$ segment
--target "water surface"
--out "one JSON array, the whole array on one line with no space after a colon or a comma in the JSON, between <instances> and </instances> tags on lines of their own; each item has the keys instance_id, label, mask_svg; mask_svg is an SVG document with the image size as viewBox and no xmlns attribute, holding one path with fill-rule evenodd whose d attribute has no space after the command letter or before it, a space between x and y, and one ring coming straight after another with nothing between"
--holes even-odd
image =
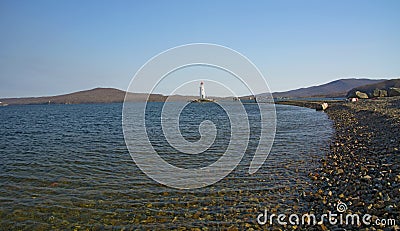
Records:
<instances>
[{"instance_id":1,"label":"water surface","mask_svg":"<svg viewBox=\"0 0 400 231\"><path fill-rule=\"evenodd\" d=\"M132 160L126 147L122 131L121 116L122 104L84 104L80 105L33 105L0 107L0 229L32 229L45 230L50 229L99 228L132 228L167 229L183 227L196 227L210 226L218 228L247 225L256 227L256 216L267 207L271 211L297 211L308 206L297 199L300 193L309 187L310 181L307 175L310 169L315 167L327 148L332 131L330 122L325 113L303 108L281 105L277 105L277 132L272 150L266 162L256 174L248 175L248 167L252 157L251 153L257 145L257 127L252 128L252 140L246 153L238 168L224 179L211 186L195 190L178 190L163 186L150 179L138 169ZM220 110L205 110L201 119L214 119L219 129L216 141L206 155L198 156L186 156L172 149L159 134L156 121L149 120L151 141L164 158L181 167L191 168L204 166L216 160L227 146L229 138L229 127ZM193 120L190 115L201 109L187 108L188 112L181 118L180 128L186 139L195 141L199 139L198 126L199 120ZM161 105L154 102L151 106L156 112ZM246 108L251 112L253 108Z\"/></svg>"}]
</instances>

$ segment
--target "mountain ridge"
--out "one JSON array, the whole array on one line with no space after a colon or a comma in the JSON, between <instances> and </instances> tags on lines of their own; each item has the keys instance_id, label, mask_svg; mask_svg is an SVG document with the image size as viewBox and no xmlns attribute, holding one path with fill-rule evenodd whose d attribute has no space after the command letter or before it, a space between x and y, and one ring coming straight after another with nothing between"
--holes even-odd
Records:
<instances>
[{"instance_id":1,"label":"mountain ridge","mask_svg":"<svg viewBox=\"0 0 400 231\"><path fill-rule=\"evenodd\" d=\"M329 82L324 84L313 86L296 89L282 92L272 92L274 98L296 98L317 97L345 97L348 91L354 88L370 84L373 84L385 81L386 79L378 79L356 78L349 78L345 79L340 79Z\"/></svg>"},{"instance_id":2,"label":"mountain ridge","mask_svg":"<svg viewBox=\"0 0 400 231\"><path fill-rule=\"evenodd\" d=\"M84 90L66 94L52 96L13 98L4 98L0 99L0 105L11 105L34 104L73 104L96 103L121 103L125 100L129 102L143 102L147 101L156 102L173 101L189 101L199 98L196 96L175 95L167 96L160 94L134 93L128 92L127 94L125 91L113 88L98 87L88 90ZM303 88L282 92L275 92L271 94L276 98L294 98L317 97L345 97L347 93L352 89L370 84L377 84L388 79L369 79L363 78L359 79L353 78L349 79L339 79L320 85ZM232 99L231 97L210 97L217 100L227 100ZM257 97L269 97L269 93L258 94Z\"/></svg>"}]
</instances>

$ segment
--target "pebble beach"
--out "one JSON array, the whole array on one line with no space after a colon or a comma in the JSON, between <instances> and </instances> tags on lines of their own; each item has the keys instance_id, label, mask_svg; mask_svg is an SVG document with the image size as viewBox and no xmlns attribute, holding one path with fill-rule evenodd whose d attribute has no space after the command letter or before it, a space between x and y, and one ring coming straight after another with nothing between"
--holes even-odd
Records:
<instances>
[{"instance_id":1,"label":"pebble beach","mask_svg":"<svg viewBox=\"0 0 400 231\"><path fill-rule=\"evenodd\" d=\"M333 123L335 134L330 145L330 150L326 156L320 159L320 166L308 174L314 185L313 191L303 192L302 199L310 203L310 212L318 215L330 212L335 212L339 203L345 204L346 208L342 215L350 214L371 215L371 225L366 225L362 223L354 225L345 225L325 223L313 228L317 230L399 230L400 214L400 165L400 97L393 97L353 102L331 103L326 111ZM383 219L394 219L397 224L385 225L375 223Z\"/></svg>"}]
</instances>

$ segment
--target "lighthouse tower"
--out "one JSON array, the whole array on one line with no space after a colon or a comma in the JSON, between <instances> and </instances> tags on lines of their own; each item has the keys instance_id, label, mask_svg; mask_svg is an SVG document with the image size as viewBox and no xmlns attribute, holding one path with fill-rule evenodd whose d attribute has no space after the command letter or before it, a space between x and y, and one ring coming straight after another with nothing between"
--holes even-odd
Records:
<instances>
[{"instance_id":1,"label":"lighthouse tower","mask_svg":"<svg viewBox=\"0 0 400 231\"><path fill-rule=\"evenodd\" d=\"M213 99L207 99L205 94L204 83L205 82L201 81L200 86L200 97L197 99L192 100L191 102L196 103L204 103L215 102L215 100Z\"/></svg>"},{"instance_id":2,"label":"lighthouse tower","mask_svg":"<svg viewBox=\"0 0 400 231\"><path fill-rule=\"evenodd\" d=\"M200 99L205 99L206 97L205 96L204 83L203 80L200 84Z\"/></svg>"}]
</instances>

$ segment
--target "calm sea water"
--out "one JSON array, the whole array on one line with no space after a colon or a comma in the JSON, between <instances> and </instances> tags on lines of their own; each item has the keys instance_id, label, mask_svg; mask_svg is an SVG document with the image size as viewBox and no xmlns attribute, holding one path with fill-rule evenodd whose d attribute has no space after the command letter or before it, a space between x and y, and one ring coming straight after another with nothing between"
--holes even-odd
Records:
<instances>
[{"instance_id":1,"label":"calm sea water","mask_svg":"<svg viewBox=\"0 0 400 231\"><path fill-rule=\"evenodd\" d=\"M91 105L41 105L0 107L0 229L46 230L51 229L100 229L107 228L170 229L184 227L205 227L225 228L233 226L257 227L256 220L257 215L264 210L285 212L307 209L307 203L298 200L300 192L310 188L310 181L307 175L310 170L318 165L318 161L326 152L332 132L331 123L324 113L309 109L290 106L277 105L277 132L272 150L266 162L256 174L249 175L247 170L257 143L258 126L252 127L252 141L243 159L238 168L221 181L211 186L194 190L179 190L166 187L155 182L142 173L132 160L124 141L121 122L122 104L95 104ZM197 109L188 107L180 120L181 131L186 140L199 140L198 125L201 119L218 118L215 122L218 129L216 141L204 157L183 155L171 148L161 135L157 120L150 119L148 123L151 142L163 158L181 167L191 168L204 166L216 160L229 143L229 121L217 115L224 114L216 108L212 110ZM193 113L197 114L195 110L204 110L200 120L193 120ZM151 109L157 112L162 104L152 102ZM252 105L246 105L249 115L254 110ZM201 107L215 107L212 103Z\"/></svg>"}]
</instances>

